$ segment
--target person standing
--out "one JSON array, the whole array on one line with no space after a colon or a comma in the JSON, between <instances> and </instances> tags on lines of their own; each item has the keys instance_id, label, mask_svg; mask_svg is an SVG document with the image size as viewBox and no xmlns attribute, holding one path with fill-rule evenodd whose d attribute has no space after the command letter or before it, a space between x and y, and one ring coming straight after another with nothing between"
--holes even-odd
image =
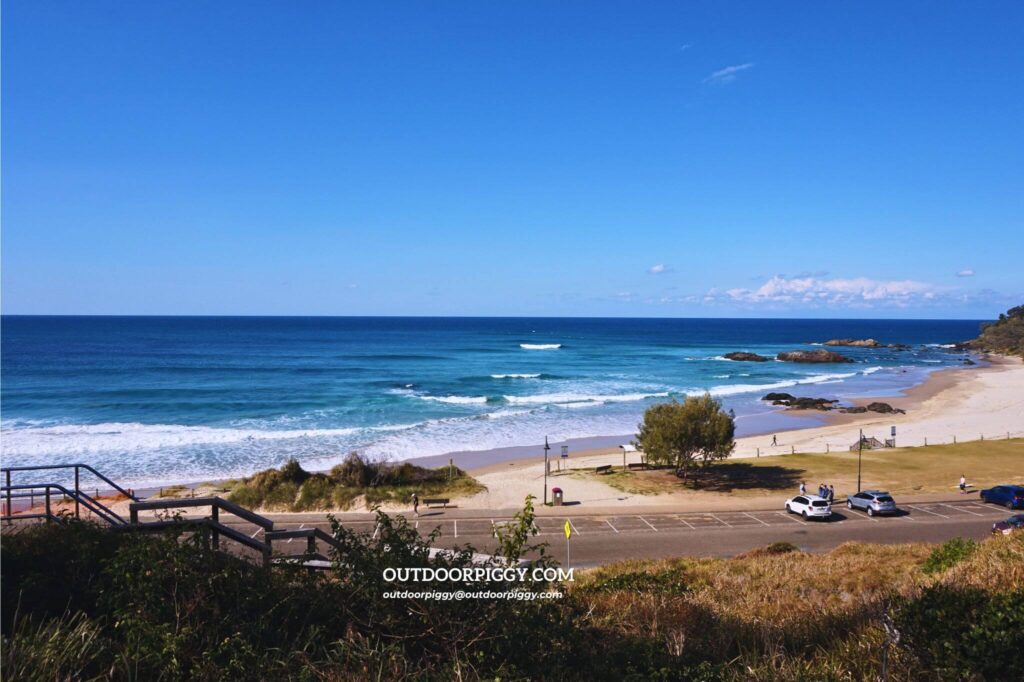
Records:
<instances>
[{"instance_id":1,"label":"person standing","mask_svg":"<svg viewBox=\"0 0 1024 682\"><path fill-rule=\"evenodd\" d=\"M805 481L801 481L799 488L799 491L801 495L802 495L806 494L806 486Z\"/></svg>"},{"instance_id":2,"label":"person standing","mask_svg":"<svg viewBox=\"0 0 1024 682\"><path fill-rule=\"evenodd\" d=\"M964 474L962 474L959 481L959 487L961 495L966 493L967 482Z\"/></svg>"},{"instance_id":3,"label":"person standing","mask_svg":"<svg viewBox=\"0 0 1024 682\"><path fill-rule=\"evenodd\" d=\"M419 501L417 493L413 492L411 496L411 499L413 507L414 515L418 517L418 509Z\"/></svg>"},{"instance_id":4,"label":"person standing","mask_svg":"<svg viewBox=\"0 0 1024 682\"><path fill-rule=\"evenodd\" d=\"M829 484L828 489L828 499L830 506L834 502L835 494L834 486L831 484Z\"/></svg>"}]
</instances>

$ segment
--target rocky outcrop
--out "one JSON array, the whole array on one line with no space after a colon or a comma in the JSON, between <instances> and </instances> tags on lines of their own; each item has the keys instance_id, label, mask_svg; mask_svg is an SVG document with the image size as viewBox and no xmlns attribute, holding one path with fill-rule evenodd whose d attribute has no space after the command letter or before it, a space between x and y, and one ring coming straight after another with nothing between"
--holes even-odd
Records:
<instances>
[{"instance_id":1,"label":"rocky outcrop","mask_svg":"<svg viewBox=\"0 0 1024 682\"><path fill-rule=\"evenodd\" d=\"M807 351L802 350L794 351L782 352L777 355L777 359L781 361L804 363L851 363L853 360L835 352L822 349L815 349L817 350Z\"/></svg>"},{"instance_id":2,"label":"rocky outcrop","mask_svg":"<svg viewBox=\"0 0 1024 682\"><path fill-rule=\"evenodd\" d=\"M729 360L736 361L763 362L769 361L771 358L754 353L748 352L730 352L722 356Z\"/></svg>"},{"instance_id":3,"label":"rocky outcrop","mask_svg":"<svg viewBox=\"0 0 1024 682\"><path fill-rule=\"evenodd\" d=\"M823 411L828 411L837 409L838 400L804 397L795 397L789 393L779 392L773 392L765 395L761 399L770 402L774 405L784 406L790 409L797 410L813 409ZM904 410L892 407L890 404L882 402L873 402L866 406L846 407L838 408L838 411L843 413L860 414L868 412L874 412L884 414L904 414Z\"/></svg>"},{"instance_id":4,"label":"rocky outcrop","mask_svg":"<svg viewBox=\"0 0 1024 682\"><path fill-rule=\"evenodd\" d=\"M785 406L791 409L815 409L825 411L831 410L838 401L820 398L800 397L795 397L787 393L768 393L761 400L771 401L773 405L780 405Z\"/></svg>"},{"instance_id":5,"label":"rocky outcrop","mask_svg":"<svg viewBox=\"0 0 1024 682\"><path fill-rule=\"evenodd\" d=\"M905 410L892 407L890 404L882 402L873 402L866 406L861 406L842 408L839 411L843 413L860 414L868 412L874 412L884 414L904 414Z\"/></svg>"},{"instance_id":6,"label":"rocky outcrop","mask_svg":"<svg viewBox=\"0 0 1024 682\"><path fill-rule=\"evenodd\" d=\"M870 338L868 339L859 340L851 339L834 339L824 342L824 346L837 346L866 347L875 348L883 345L874 339Z\"/></svg>"},{"instance_id":7,"label":"rocky outcrop","mask_svg":"<svg viewBox=\"0 0 1024 682\"><path fill-rule=\"evenodd\" d=\"M904 350L910 347L906 345L894 343L884 344L872 338L866 339L832 339L827 341L822 345L835 347L838 346L868 348L884 348L898 350Z\"/></svg>"}]
</instances>

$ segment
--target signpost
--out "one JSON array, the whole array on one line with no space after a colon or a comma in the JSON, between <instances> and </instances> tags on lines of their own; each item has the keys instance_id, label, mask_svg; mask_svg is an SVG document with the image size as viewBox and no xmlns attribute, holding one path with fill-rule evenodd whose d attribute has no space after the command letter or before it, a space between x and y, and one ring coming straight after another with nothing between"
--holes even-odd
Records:
<instances>
[{"instance_id":1,"label":"signpost","mask_svg":"<svg viewBox=\"0 0 1024 682\"><path fill-rule=\"evenodd\" d=\"M896 427L894 424L891 428L891 435L892 445L895 449L896 443L895 445L896 431Z\"/></svg>"},{"instance_id":2,"label":"signpost","mask_svg":"<svg viewBox=\"0 0 1024 682\"><path fill-rule=\"evenodd\" d=\"M548 456L550 448L548 442L548 436L545 437L544 456L544 505L548 505L548 485L549 463Z\"/></svg>"},{"instance_id":3,"label":"signpost","mask_svg":"<svg viewBox=\"0 0 1024 682\"><path fill-rule=\"evenodd\" d=\"M566 567L569 568L571 567L570 558L570 538L572 534L572 528L570 523L567 518L564 525L564 531L567 543L567 558Z\"/></svg>"}]
</instances>

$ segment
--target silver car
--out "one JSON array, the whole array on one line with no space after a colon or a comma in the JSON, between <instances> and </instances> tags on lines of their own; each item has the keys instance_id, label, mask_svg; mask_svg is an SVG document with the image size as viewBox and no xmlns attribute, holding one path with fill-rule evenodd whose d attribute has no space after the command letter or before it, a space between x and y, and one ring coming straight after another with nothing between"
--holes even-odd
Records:
<instances>
[{"instance_id":1,"label":"silver car","mask_svg":"<svg viewBox=\"0 0 1024 682\"><path fill-rule=\"evenodd\" d=\"M849 509L860 509L866 512L868 516L874 516L877 514L894 514L898 511L894 500L888 492L875 490L866 490L853 495L849 496L847 500L847 505Z\"/></svg>"}]
</instances>

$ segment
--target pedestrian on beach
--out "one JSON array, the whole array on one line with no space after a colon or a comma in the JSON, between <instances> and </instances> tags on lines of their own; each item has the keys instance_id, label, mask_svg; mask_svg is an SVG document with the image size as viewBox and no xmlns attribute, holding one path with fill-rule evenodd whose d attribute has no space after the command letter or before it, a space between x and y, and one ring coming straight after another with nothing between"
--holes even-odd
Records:
<instances>
[{"instance_id":1,"label":"pedestrian on beach","mask_svg":"<svg viewBox=\"0 0 1024 682\"><path fill-rule=\"evenodd\" d=\"M965 475L962 474L959 481L959 487L961 495L966 493L967 483Z\"/></svg>"},{"instance_id":2,"label":"pedestrian on beach","mask_svg":"<svg viewBox=\"0 0 1024 682\"><path fill-rule=\"evenodd\" d=\"M829 484L828 489L828 500L831 505L834 502L835 494L834 486L831 484Z\"/></svg>"},{"instance_id":3,"label":"pedestrian on beach","mask_svg":"<svg viewBox=\"0 0 1024 682\"><path fill-rule=\"evenodd\" d=\"M805 481L801 481L799 488L799 491L801 495L806 494L806 486Z\"/></svg>"},{"instance_id":4,"label":"pedestrian on beach","mask_svg":"<svg viewBox=\"0 0 1024 682\"><path fill-rule=\"evenodd\" d=\"M419 501L418 496L414 491L411 496L411 499L413 507L414 515L418 517L419 513L418 514L418 509Z\"/></svg>"},{"instance_id":5,"label":"pedestrian on beach","mask_svg":"<svg viewBox=\"0 0 1024 682\"><path fill-rule=\"evenodd\" d=\"M772 446L777 446L777 435L773 435L772 442Z\"/></svg>"}]
</instances>

